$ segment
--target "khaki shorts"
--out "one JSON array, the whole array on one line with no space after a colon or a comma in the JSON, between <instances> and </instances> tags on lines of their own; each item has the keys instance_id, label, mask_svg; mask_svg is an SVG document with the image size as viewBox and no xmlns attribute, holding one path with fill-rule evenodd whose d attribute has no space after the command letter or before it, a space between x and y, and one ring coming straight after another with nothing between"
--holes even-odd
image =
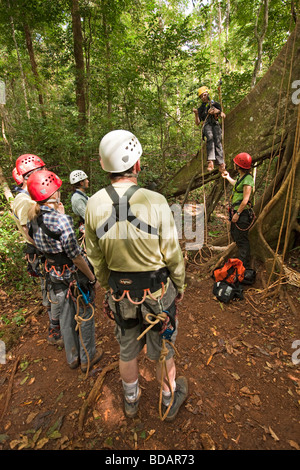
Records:
<instances>
[{"instance_id":1,"label":"khaki shorts","mask_svg":"<svg viewBox=\"0 0 300 470\"><path fill-rule=\"evenodd\" d=\"M125 333L123 336L120 328L117 324L115 330L115 335L120 347L120 359L125 362L135 359L143 348L146 343L147 346L147 355L150 360L158 360L160 356L162 345L162 338L158 331L153 331L150 329L141 339L137 340L137 339L142 332L149 324L145 319L146 314L149 313L144 304L138 305L134 305L126 298L119 302L121 316L126 320L137 318L139 308L143 317L143 325L138 325L132 328L125 329ZM174 300L177 294L177 291L172 281L170 279L166 291L161 301L162 303L163 309L167 310ZM156 314L161 312L159 303L147 297L146 301L151 307ZM165 359L170 359L174 354L174 350L170 344L166 343L169 352ZM114 313L115 311L115 303L110 294L108 301L110 307ZM171 342L175 343L177 332L178 322L176 322L176 329L171 338ZM157 297L157 293L153 293L154 297Z\"/></svg>"}]
</instances>

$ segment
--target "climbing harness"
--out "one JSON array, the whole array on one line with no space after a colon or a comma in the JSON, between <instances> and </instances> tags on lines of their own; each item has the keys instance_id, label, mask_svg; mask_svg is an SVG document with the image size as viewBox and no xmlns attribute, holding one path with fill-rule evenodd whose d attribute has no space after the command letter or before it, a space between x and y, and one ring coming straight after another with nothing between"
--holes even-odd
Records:
<instances>
[{"instance_id":1,"label":"climbing harness","mask_svg":"<svg viewBox=\"0 0 300 470\"><path fill-rule=\"evenodd\" d=\"M256 218L251 201L247 201L249 202L247 204L248 208L243 210L249 211L248 212L249 220L249 224L246 228L242 229L238 224L237 222L234 223L238 230L243 231L248 231L252 227L255 222ZM234 214L236 211L235 207L239 206L242 201L242 199L238 199L233 205L231 202L233 195L232 193L230 200L229 207L228 205L229 218L230 222L232 222L232 218ZM248 174L249 173L245 173L242 177L237 179L236 183L235 183L233 191L239 194L243 194L243 186L240 190L239 188L241 183Z\"/></svg>"},{"instance_id":2,"label":"climbing harness","mask_svg":"<svg viewBox=\"0 0 300 470\"><path fill-rule=\"evenodd\" d=\"M166 309L163 309L162 300L165 293L169 275L168 268L161 268L160 270L147 272L119 272L111 271L110 276L108 281L110 286L110 294L115 306L115 312L110 310L107 295L104 304L104 312L119 325L123 336L126 330L134 327L140 324L142 329L143 317L141 311L141 306L144 305L148 312L145 316L145 320L149 325L143 329L142 333L137 338L138 341L151 329L158 331L162 339L162 346L159 360L162 370L159 409L160 416L163 421L167 416L174 400L174 392L170 382L166 365L166 357L169 351L166 344L169 344L176 350L171 340L172 336L176 329L176 321L177 311L175 301ZM137 313L136 318L131 318L126 320L122 318L120 310L120 302L126 298L137 308ZM171 392L171 401L164 414L162 412L162 392L164 373ZM159 307L159 312L157 313L148 302L148 298L156 301ZM161 290L159 297L154 297L153 293Z\"/></svg>"},{"instance_id":3,"label":"climbing harness","mask_svg":"<svg viewBox=\"0 0 300 470\"><path fill-rule=\"evenodd\" d=\"M60 277L61 279L67 268L72 272L72 276L76 278L69 282L67 298L71 297L76 306L76 312L75 316L76 324L75 331L78 331L81 342L86 354L88 362L86 374L86 379L88 375L90 366L90 358L82 337L81 323L91 320L94 316L94 307L92 303L91 289L88 285L88 281L84 283L78 279L78 270L71 259L62 251L58 253L43 253L45 260L44 268L47 276L53 271L59 279ZM51 238L56 240L60 240L60 235L47 228L43 221L43 214L40 214L37 218L32 221L29 230L29 234L32 238L37 229L39 228ZM89 318L84 318L87 306L91 306L92 312ZM80 310L80 302L83 304L83 316L79 314Z\"/></svg>"},{"instance_id":4,"label":"climbing harness","mask_svg":"<svg viewBox=\"0 0 300 470\"><path fill-rule=\"evenodd\" d=\"M131 198L140 188L138 185L131 185L122 197L120 197L112 185L107 186L105 189L113 203L112 208L113 206L112 212L110 216L101 226L97 228L96 233L98 238L101 239L110 229L117 222L121 222L126 220L132 224L138 229L146 233L157 236L158 235L157 228L151 226L139 219L132 213L129 202Z\"/></svg>"}]
</instances>

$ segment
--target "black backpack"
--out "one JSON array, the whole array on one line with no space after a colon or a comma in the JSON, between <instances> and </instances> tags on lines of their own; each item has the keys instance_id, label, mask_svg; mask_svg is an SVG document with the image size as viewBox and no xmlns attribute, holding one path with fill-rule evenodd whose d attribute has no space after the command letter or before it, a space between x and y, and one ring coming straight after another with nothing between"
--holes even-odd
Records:
<instances>
[{"instance_id":1,"label":"black backpack","mask_svg":"<svg viewBox=\"0 0 300 470\"><path fill-rule=\"evenodd\" d=\"M232 284L224 280L220 281L218 281L214 283L213 289L213 293L219 301L220 301L227 304L228 303L232 300L241 300L244 298L243 293L243 289L239 282L238 281Z\"/></svg>"},{"instance_id":2,"label":"black backpack","mask_svg":"<svg viewBox=\"0 0 300 470\"><path fill-rule=\"evenodd\" d=\"M244 278L241 284L250 285L254 284L254 283L256 279L256 271L252 269L248 268L247 267L244 273Z\"/></svg>"}]
</instances>

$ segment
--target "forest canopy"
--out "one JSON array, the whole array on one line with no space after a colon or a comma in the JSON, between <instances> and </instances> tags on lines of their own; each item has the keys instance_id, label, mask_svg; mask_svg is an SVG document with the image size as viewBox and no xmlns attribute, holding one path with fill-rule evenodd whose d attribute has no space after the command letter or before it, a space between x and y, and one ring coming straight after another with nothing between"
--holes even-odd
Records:
<instances>
[{"instance_id":1,"label":"forest canopy","mask_svg":"<svg viewBox=\"0 0 300 470\"><path fill-rule=\"evenodd\" d=\"M146 184L153 180L163 180L173 174L197 153L200 140L199 129L195 128L192 110L198 103L197 90L200 85L208 85L213 96L218 97L218 85L222 82L222 103L226 114L243 99L269 68L294 28L298 12L297 1L267 0L213 0L209 1L119 0L112 2L108 0L89 1L85 0L0 0L0 34L1 40L0 79L5 85L5 104L1 104L2 126L0 164L7 182L13 186L11 174L16 158L23 153L33 153L42 157L49 168L57 172L67 184L69 172L78 166L89 174L92 192L98 189L103 180L98 158L99 140L111 129L124 128L132 131L140 140L144 150L142 163L147 172L142 172L140 183Z\"/></svg>"}]
</instances>

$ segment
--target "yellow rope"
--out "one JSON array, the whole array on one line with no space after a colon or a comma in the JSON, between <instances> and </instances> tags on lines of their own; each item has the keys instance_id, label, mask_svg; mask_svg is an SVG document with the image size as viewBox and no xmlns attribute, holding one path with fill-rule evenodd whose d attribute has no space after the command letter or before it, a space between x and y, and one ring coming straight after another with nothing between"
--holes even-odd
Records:
<instances>
[{"instance_id":1,"label":"yellow rope","mask_svg":"<svg viewBox=\"0 0 300 470\"><path fill-rule=\"evenodd\" d=\"M159 401L159 414L162 421L166 418L169 412L174 401L174 392L173 387L170 381L166 363L166 356L168 355L169 351L166 345L167 344L171 345L177 354L177 351L173 343L169 341L162 337L162 346L159 361L161 365L161 383ZM161 321L165 322L167 315L164 311L156 315L151 313L146 313L145 320L150 324L141 334L137 339L139 340L152 328ZM165 373L166 382L171 392L171 400L164 414L162 412L162 395L164 379L164 371ZM153 316L156 319L151 320Z\"/></svg>"},{"instance_id":2,"label":"yellow rope","mask_svg":"<svg viewBox=\"0 0 300 470\"><path fill-rule=\"evenodd\" d=\"M87 369L85 378L89 377L88 376L89 371L90 367L90 358L87 350L84 343L82 335L81 327L81 323L84 322L91 320L94 316L95 311L93 305L89 303L92 309L92 312L89 318L84 318L79 315L79 313L80 305L79 307L80 299L82 299L82 295L81 294L77 296L76 301L76 313L74 318L75 318L77 325L76 323L75 331L79 331L79 334L80 340L86 354L88 361ZM84 307L84 314L86 310L86 305L83 300L82 303Z\"/></svg>"}]
</instances>

